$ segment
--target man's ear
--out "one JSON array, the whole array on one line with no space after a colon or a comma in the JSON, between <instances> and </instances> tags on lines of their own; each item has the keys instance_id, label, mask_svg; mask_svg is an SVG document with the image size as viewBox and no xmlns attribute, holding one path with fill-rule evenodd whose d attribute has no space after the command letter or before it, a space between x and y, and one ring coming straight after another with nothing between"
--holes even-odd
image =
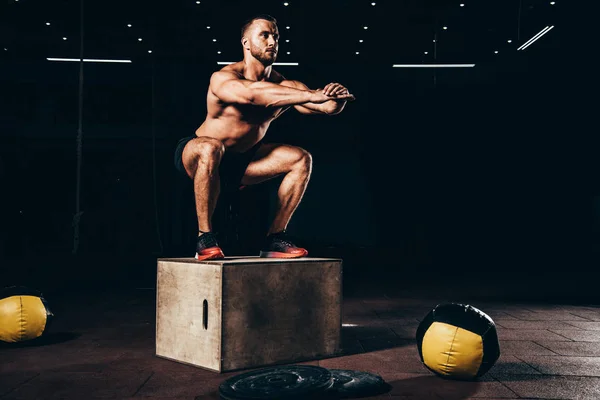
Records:
<instances>
[{"instance_id":1,"label":"man's ear","mask_svg":"<svg viewBox=\"0 0 600 400\"><path fill-rule=\"evenodd\" d=\"M244 36L241 40L241 42L244 48L247 49L246 45L247 45L248 40L247 37Z\"/></svg>"}]
</instances>

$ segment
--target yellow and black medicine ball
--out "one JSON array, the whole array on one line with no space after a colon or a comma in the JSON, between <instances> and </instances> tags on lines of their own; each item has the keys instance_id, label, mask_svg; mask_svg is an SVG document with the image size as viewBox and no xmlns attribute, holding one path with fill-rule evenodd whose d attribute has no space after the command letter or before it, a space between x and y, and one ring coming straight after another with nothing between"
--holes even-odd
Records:
<instances>
[{"instance_id":1,"label":"yellow and black medicine ball","mask_svg":"<svg viewBox=\"0 0 600 400\"><path fill-rule=\"evenodd\" d=\"M473 306L462 304L451 303L438 305L426 315L417 328L416 337L419 355L422 361L427 368L437 375L446 378L462 380L470 380L484 375L495 363L500 355L500 347L495 324L491 318L483 312Z\"/></svg>"},{"instance_id":2,"label":"yellow and black medicine ball","mask_svg":"<svg viewBox=\"0 0 600 400\"><path fill-rule=\"evenodd\" d=\"M30 288L19 286L12 286L0 290L0 341L11 343L23 342L41 337L48 329L49 324L53 318L53 314L48 307L44 298L40 292Z\"/></svg>"}]
</instances>

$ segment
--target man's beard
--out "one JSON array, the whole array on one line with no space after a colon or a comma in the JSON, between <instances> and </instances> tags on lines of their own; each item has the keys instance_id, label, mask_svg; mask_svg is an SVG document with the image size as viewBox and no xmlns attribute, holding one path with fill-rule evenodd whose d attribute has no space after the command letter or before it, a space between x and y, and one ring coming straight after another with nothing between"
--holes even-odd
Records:
<instances>
[{"instance_id":1,"label":"man's beard","mask_svg":"<svg viewBox=\"0 0 600 400\"><path fill-rule=\"evenodd\" d=\"M251 47L251 55L265 66L269 66L273 64L276 58L276 53L262 52L258 47L252 46Z\"/></svg>"}]
</instances>

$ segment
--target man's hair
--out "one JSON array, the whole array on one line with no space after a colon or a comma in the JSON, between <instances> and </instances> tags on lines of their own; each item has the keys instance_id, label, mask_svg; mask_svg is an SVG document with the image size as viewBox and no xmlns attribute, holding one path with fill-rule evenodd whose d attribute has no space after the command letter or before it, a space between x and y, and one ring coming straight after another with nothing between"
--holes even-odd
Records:
<instances>
[{"instance_id":1,"label":"man's hair","mask_svg":"<svg viewBox=\"0 0 600 400\"><path fill-rule=\"evenodd\" d=\"M246 32L255 20L260 20L260 19L269 21L275 24L277 24L277 20L273 17L271 15L265 14L258 14L251 18L245 21L245 22L241 29L241 38L243 38L246 33Z\"/></svg>"}]
</instances>

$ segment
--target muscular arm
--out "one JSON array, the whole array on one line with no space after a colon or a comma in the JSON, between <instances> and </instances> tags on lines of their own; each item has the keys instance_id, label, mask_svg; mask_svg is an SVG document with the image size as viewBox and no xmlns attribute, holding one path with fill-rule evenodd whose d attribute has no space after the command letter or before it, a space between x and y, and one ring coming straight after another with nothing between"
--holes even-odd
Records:
<instances>
[{"instance_id":1,"label":"muscular arm","mask_svg":"<svg viewBox=\"0 0 600 400\"><path fill-rule=\"evenodd\" d=\"M346 101L340 100L330 100L323 103L318 104L309 102L299 105L294 106L297 111L303 114L323 114L334 115L339 113L345 108ZM281 85L285 86L292 87L303 90L311 90L303 83L298 81L288 80L281 81Z\"/></svg>"},{"instance_id":2,"label":"muscular arm","mask_svg":"<svg viewBox=\"0 0 600 400\"><path fill-rule=\"evenodd\" d=\"M282 107L302 104L310 102L313 97L313 92L308 89L299 89L269 82L259 81L258 82L242 79L237 75L233 73L224 71L213 72L210 83L210 89L218 98L227 103L248 104L269 107Z\"/></svg>"}]
</instances>

